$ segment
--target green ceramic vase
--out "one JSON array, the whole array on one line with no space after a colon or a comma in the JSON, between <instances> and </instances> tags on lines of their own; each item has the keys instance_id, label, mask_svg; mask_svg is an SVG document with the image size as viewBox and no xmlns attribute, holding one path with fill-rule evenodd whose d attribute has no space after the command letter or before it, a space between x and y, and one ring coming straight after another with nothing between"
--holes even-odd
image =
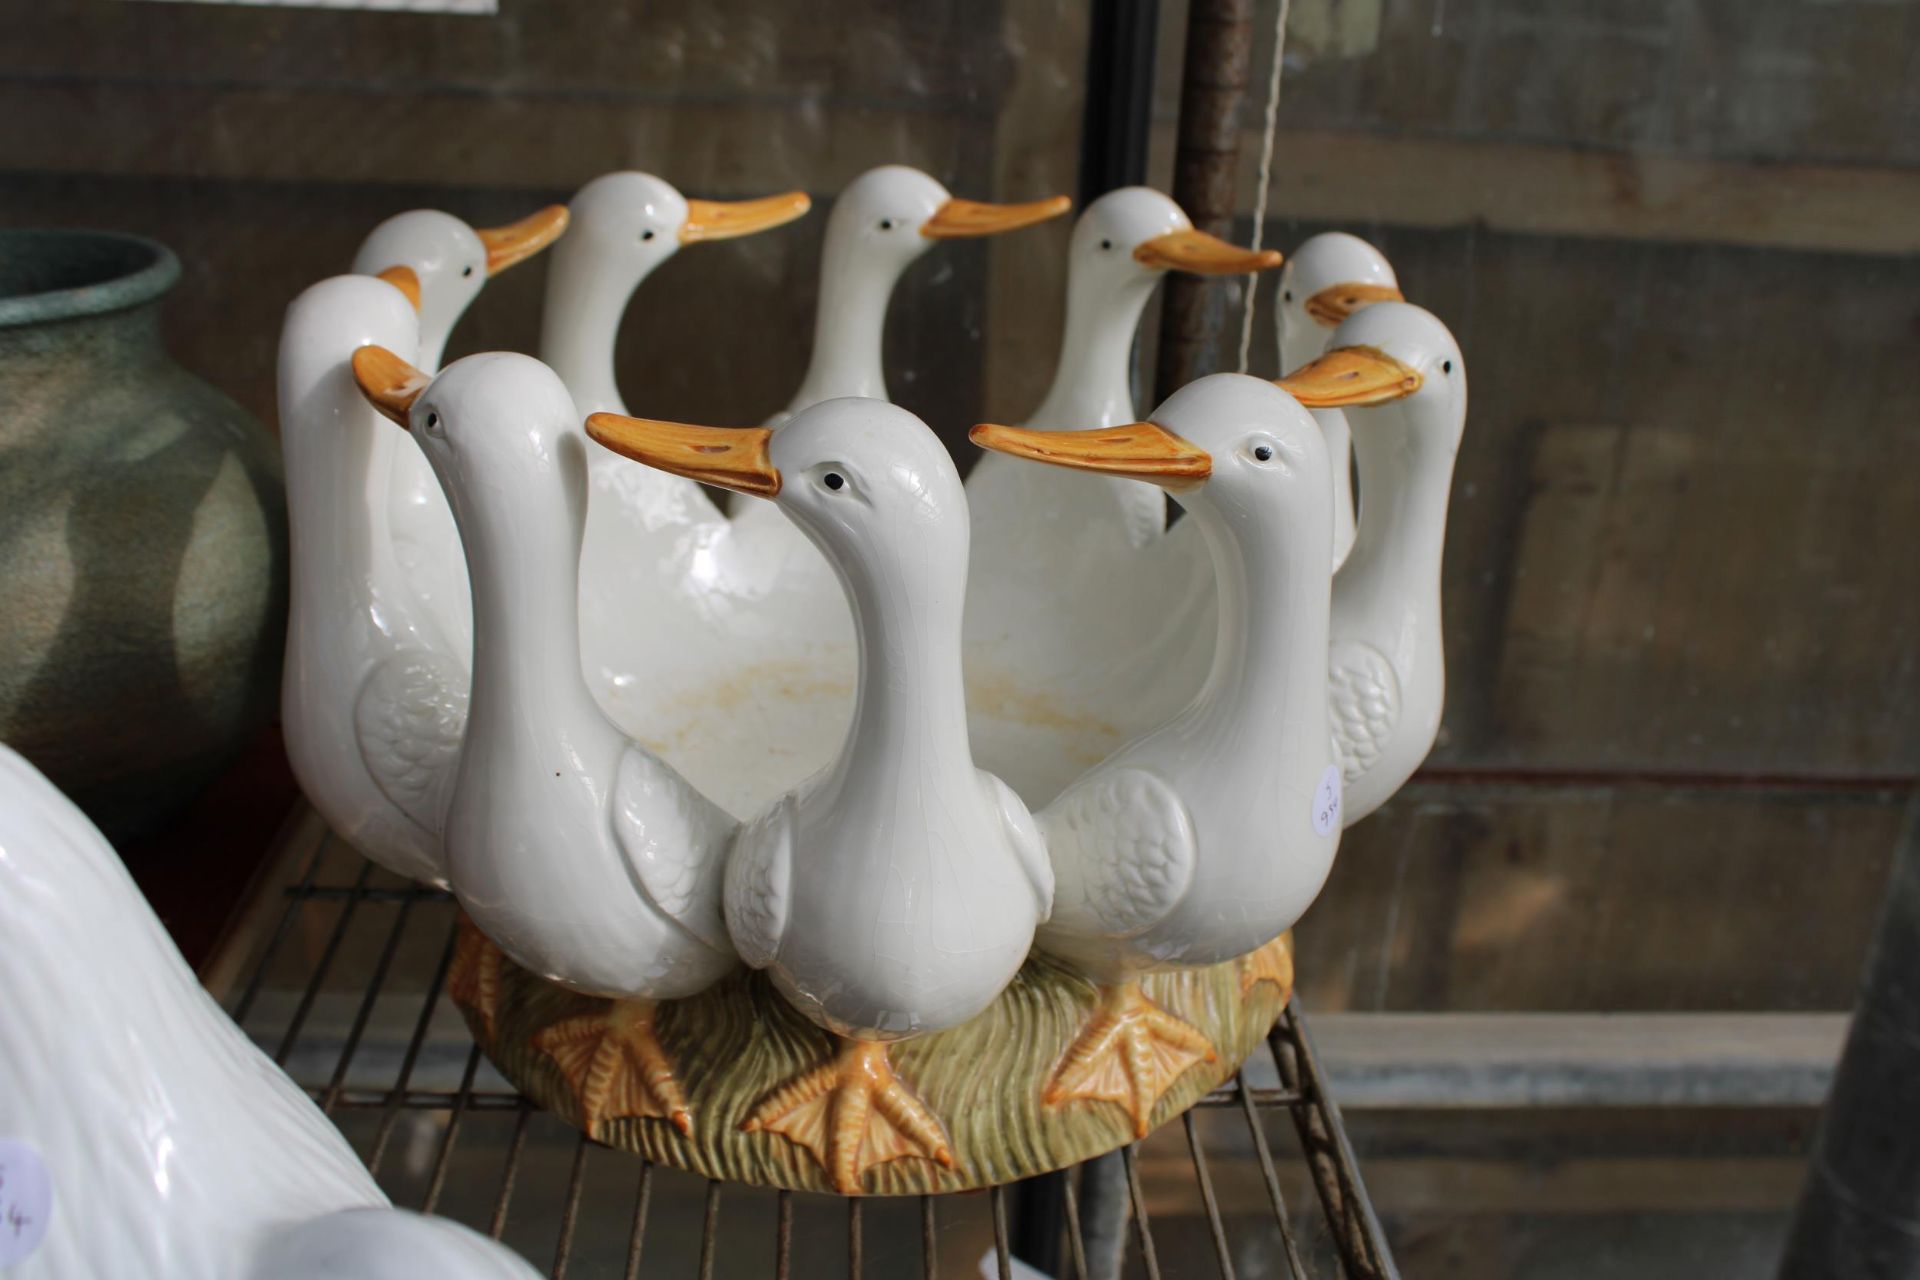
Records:
<instances>
[{"instance_id":1,"label":"green ceramic vase","mask_svg":"<svg viewBox=\"0 0 1920 1280\"><path fill-rule=\"evenodd\" d=\"M276 442L236 404L170 361L160 339L160 301L180 276L179 262L167 247L130 235L70 230L0 230L0 732L119 842L152 832L204 787L265 722L274 708L285 623L287 566L284 481Z\"/></svg>"}]
</instances>

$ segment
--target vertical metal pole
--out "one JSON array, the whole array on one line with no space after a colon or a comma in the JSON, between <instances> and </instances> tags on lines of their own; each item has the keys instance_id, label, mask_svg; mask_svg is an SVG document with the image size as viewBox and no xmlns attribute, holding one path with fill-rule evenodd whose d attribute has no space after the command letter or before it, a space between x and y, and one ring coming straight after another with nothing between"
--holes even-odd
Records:
<instances>
[{"instance_id":1,"label":"vertical metal pole","mask_svg":"<svg viewBox=\"0 0 1920 1280\"><path fill-rule=\"evenodd\" d=\"M1112 189L1142 183L1146 177L1158 23L1158 0L1094 0L1089 16L1086 90L1079 173L1079 209Z\"/></svg>"},{"instance_id":2,"label":"vertical metal pole","mask_svg":"<svg viewBox=\"0 0 1920 1280\"><path fill-rule=\"evenodd\" d=\"M1218 235L1229 235L1234 214L1239 148L1239 109L1247 84L1251 57L1253 0L1191 0L1183 74L1173 195L1198 228ZM1156 402L1200 375L1226 366L1215 349L1222 331L1228 290L1213 288L1202 278L1173 272L1166 281L1156 376Z\"/></svg>"},{"instance_id":3,"label":"vertical metal pole","mask_svg":"<svg viewBox=\"0 0 1920 1280\"><path fill-rule=\"evenodd\" d=\"M1113 189L1142 183L1146 176L1159 18L1159 0L1094 0L1089 16L1086 86L1079 178L1079 208ZM1011 1202L1013 1256L1049 1275L1063 1274L1063 1233L1067 1229L1066 1182L1075 1172L1063 1171L1024 1181L1015 1187ZM1123 1236L1125 1193L1117 1156L1112 1158L1112 1177L1093 1179L1081 1188L1092 1220L1103 1225L1117 1217L1120 1225L1108 1233L1115 1243L1110 1271L1117 1272Z\"/></svg>"},{"instance_id":4,"label":"vertical metal pole","mask_svg":"<svg viewBox=\"0 0 1920 1280\"><path fill-rule=\"evenodd\" d=\"M1789 1233L1779 1273L1782 1280L1890 1280L1920 1276L1920 799L1911 802L1891 873L1885 905L1868 955L1858 1005L1813 1147L1808 1175Z\"/></svg>"}]
</instances>

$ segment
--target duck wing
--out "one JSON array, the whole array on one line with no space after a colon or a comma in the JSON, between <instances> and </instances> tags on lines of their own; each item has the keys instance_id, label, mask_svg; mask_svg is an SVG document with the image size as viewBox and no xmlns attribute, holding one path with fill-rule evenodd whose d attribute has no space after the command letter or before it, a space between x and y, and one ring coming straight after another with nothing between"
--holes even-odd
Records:
<instances>
[{"instance_id":1,"label":"duck wing","mask_svg":"<svg viewBox=\"0 0 1920 1280\"><path fill-rule=\"evenodd\" d=\"M615 838L645 896L655 909L719 951L731 952L722 911L723 872L727 851L738 823L653 753L630 745L621 759L612 795L612 825Z\"/></svg>"},{"instance_id":2,"label":"duck wing","mask_svg":"<svg viewBox=\"0 0 1920 1280\"><path fill-rule=\"evenodd\" d=\"M1175 789L1157 775L1141 768L1123 767L1100 772L1069 788L1040 815L1039 824L1056 878L1052 925L1065 931L1126 938L1140 933L1162 920L1183 898L1194 876L1197 844L1190 815Z\"/></svg>"},{"instance_id":3,"label":"duck wing","mask_svg":"<svg viewBox=\"0 0 1920 1280\"><path fill-rule=\"evenodd\" d=\"M1039 910L1037 922L1044 923L1049 918L1055 891L1055 879L1045 840L1031 812L1015 791L996 775L980 769L979 775L987 787L990 797L997 808L1009 842L1034 889Z\"/></svg>"},{"instance_id":4,"label":"duck wing","mask_svg":"<svg viewBox=\"0 0 1920 1280\"><path fill-rule=\"evenodd\" d=\"M1356 640L1337 640L1330 646L1328 699L1333 739L1345 783L1350 786L1377 764L1401 716L1401 688L1390 660L1372 645Z\"/></svg>"},{"instance_id":5,"label":"duck wing","mask_svg":"<svg viewBox=\"0 0 1920 1280\"><path fill-rule=\"evenodd\" d=\"M755 969L767 968L776 958L786 926L790 902L792 852L797 815L796 799L790 794L778 800L740 830L728 860L726 877L725 916L730 937L743 962Z\"/></svg>"},{"instance_id":6,"label":"duck wing","mask_svg":"<svg viewBox=\"0 0 1920 1280\"><path fill-rule=\"evenodd\" d=\"M357 743L366 767L383 795L420 828L437 838L442 828L467 722L470 679L450 659L430 649L406 649L383 661L370 673L355 701L354 720Z\"/></svg>"}]
</instances>

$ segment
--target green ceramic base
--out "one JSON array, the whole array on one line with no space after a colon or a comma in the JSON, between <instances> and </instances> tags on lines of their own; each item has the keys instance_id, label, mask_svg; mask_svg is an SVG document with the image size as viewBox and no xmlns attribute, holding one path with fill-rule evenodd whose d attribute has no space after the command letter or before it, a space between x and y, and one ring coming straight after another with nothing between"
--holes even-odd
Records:
<instances>
[{"instance_id":1,"label":"green ceramic base","mask_svg":"<svg viewBox=\"0 0 1920 1280\"><path fill-rule=\"evenodd\" d=\"M764 974L741 971L693 999L659 1005L653 1024L659 1045L678 1076L691 1124L686 1136L665 1118L617 1115L627 1094L622 1073L638 1079L643 1069L609 1040L589 1070L577 1050L571 1074L535 1039L556 1024L615 1011L615 1003L576 994L498 958L498 979L476 984L468 967L482 943L473 933L450 988L484 1050L510 1081L535 1101L580 1127L584 1103L602 1108L593 1136L607 1145L718 1180L814 1191L836 1189L813 1150L778 1132L743 1132L742 1121L790 1078L833 1060L840 1044L780 1000ZM1006 1183L1079 1162L1124 1145L1136 1136L1131 1114L1116 1102L1080 1099L1049 1106L1041 1098L1070 1046L1097 1010L1100 996L1087 981L1042 958L1034 958L988 1011L959 1028L895 1045L890 1056L894 1072L945 1127L955 1168L913 1155L875 1164L859 1173L858 1186L864 1194L895 1195L954 1191ZM1149 978L1142 986L1148 999L1205 1036L1216 1052L1181 1071L1151 1109L1150 1125L1164 1124L1232 1075L1272 1027L1291 989L1291 935L1266 949L1275 977L1251 982L1251 959ZM483 987L493 1001L492 1029L478 1007ZM590 1079L597 1092L589 1102L575 1084Z\"/></svg>"}]
</instances>

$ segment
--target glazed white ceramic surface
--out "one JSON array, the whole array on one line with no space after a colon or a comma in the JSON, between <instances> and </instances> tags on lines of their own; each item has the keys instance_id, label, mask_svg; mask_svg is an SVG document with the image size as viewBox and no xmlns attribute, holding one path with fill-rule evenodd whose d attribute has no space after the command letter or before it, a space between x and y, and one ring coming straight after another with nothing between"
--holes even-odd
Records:
<instances>
[{"instance_id":1,"label":"glazed white ceramic surface","mask_svg":"<svg viewBox=\"0 0 1920 1280\"><path fill-rule=\"evenodd\" d=\"M1355 312L1334 332L1328 348L1374 347L1416 371L1422 380L1415 394L1380 406L1347 409L1358 465L1361 496L1359 526L1351 554L1335 579L1329 660L1331 717L1346 780L1345 822L1350 825L1377 809L1403 785L1426 757L1437 735L1444 703L1445 676L1440 577L1451 480L1467 409L1466 367L1446 325L1412 303L1382 301Z\"/></svg>"},{"instance_id":2,"label":"glazed white ceramic surface","mask_svg":"<svg viewBox=\"0 0 1920 1280\"><path fill-rule=\"evenodd\" d=\"M832 563L855 621L860 668L852 724L830 768L767 808L741 833L728 873L726 919L743 960L771 971L780 992L816 1022L844 1036L886 1040L953 1027L983 1009L1019 970L1052 897L1052 878L1031 817L1010 788L975 766L969 748L960 661L960 634L969 532L965 495L945 447L915 416L875 399L835 399L800 412L773 436L769 454L783 481L774 504Z\"/></svg>"},{"instance_id":3,"label":"glazed white ceramic surface","mask_svg":"<svg viewBox=\"0 0 1920 1280\"><path fill-rule=\"evenodd\" d=\"M51 1212L39 1247L6 1271L22 1280L81 1280L94 1277L193 1277L260 1280L415 1280L422 1275L527 1280L537 1274L506 1249L456 1224L394 1210L325 1116L225 1015L202 989L98 830L20 756L0 746L0 976L9 994L0 1005L0 1138L26 1143L38 1153L52 1187Z\"/></svg>"},{"instance_id":4,"label":"glazed white ceramic surface","mask_svg":"<svg viewBox=\"0 0 1920 1280\"><path fill-rule=\"evenodd\" d=\"M468 646L442 628L442 615L423 606L396 552L389 495L393 452L381 437L402 435L370 408L355 384L349 361L356 348L369 342L403 353L418 346L418 318L399 289L370 276L342 276L308 288L288 309L280 339L278 396L290 522L291 598L281 711L289 756L302 788L333 829L379 863L403 875L432 882L445 880L440 838L446 791L466 715Z\"/></svg>"},{"instance_id":5,"label":"glazed white ceramic surface","mask_svg":"<svg viewBox=\"0 0 1920 1280\"><path fill-rule=\"evenodd\" d=\"M857 659L852 619L831 570L814 546L767 504L737 500L724 520L696 485L617 461L595 467L583 573L582 624L585 663L591 684L612 718L665 756L705 793L737 815L750 815L828 764L851 719ZM791 411L831 396L885 395L881 342L891 291L905 270L939 241L925 229L958 202L934 178L905 166L884 166L855 178L836 198L825 232L817 323L807 372L780 423ZM630 294L636 255L593 249L601 214L577 198L573 228L555 249L548 317L572 311L595 272L612 262L577 324L549 320L543 351L582 401L581 408L619 403L609 372L623 289ZM670 211L674 198L661 193L658 208Z\"/></svg>"},{"instance_id":6,"label":"glazed white ceramic surface","mask_svg":"<svg viewBox=\"0 0 1920 1280\"><path fill-rule=\"evenodd\" d=\"M432 616L451 650L464 655L471 650L472 622L464 564L449 508L421 453L403 433L378 433L372 470L387 472L388 502L387 524L396 559L419 608ZM437 371L452 330L488 280L487 249L479 234L461 219L437 210L412 210L387 219L371 232L354 257L352 271L371 276L397 266L413 270L419 285L419 341L415 350L393 349L428 374Z\"/></svg>"},{"instance_id":7,"label":"glazed white ceramic surface","mask_svg":"<svg viewBox=\"0 0 1920 1280\"><path fill-rule=\"evenodd\" d=\"M587 521L588 465L580 415L559 376L531 357L494 353L459 360L431 382L412 403L409 428L450 499L466 554L476 622L470 721L452 781L444 842L451 888L474 921L522 967L584 992L621 997L676 998L704 989L736 963L721 916L721 875L735 821L647 749L634 743L603 714L582 672L578 610L582 540Z\"/></svg>"},{"instance_id":8,"label":"glazed white ceramic surface","mask_svg":"<svg viewBox=\"0 0 1920 1280\"><path fill-rule=\"evenodd\" d=\"M1214 963L1252 951L1291 926L1320 890L1339 842L1340 824L1329 817L1333 754L1326 730L1326 650L1330 604L1331 492L1324 439L1309 413L1270 382L1224 373L1197 380L1168 398L1150 420L1210 456L1208 478L1174 493L1205 542L1219 589L1218 639L1205 683L1188 707L1073 781L1037 818L1058 879L1053 917L1040 931L1040 944L1104 983L1120 982L1157 967Z\"/></svg>"},{"instance_id":9,"label":"glazed white ceramic surface","mask_svg":"<svg viewBox=\"0 0 1920 1280\"><path fill-rule=\"evenodd\" d=\"M589 680L609 713L637 736L680 748L690 771L720 801L747 813L766 793L748 799L735 775L742 754L759 750L751 740L705 750L687 746L691 707L670 701L682 685L736 679L772 654L791 661L808 642L784 620L819 608L814 598L825 588L830 651L838 658L842 689L851 683L851 634L830 582L789 572L788 560L802 556L818 572L817 556L797 539L742 554L736 530L699 484L619 457L590 441L586 443L591 488L581 572L582 655ZM566 383L581 413L627 411L613 363L617 335L626 307L649 275L683 247L690 202L667 182L648 174L628 171L604 175L585 185L570 202L571 228L551 253L540 355ZM775 647L773 635L788 632L788 642Z\"/></svg>"},{"instance_id":10,"label":"glazed white ceramic surface","mask_svg":"<svg viewBox=\"0 0 1920 1280\"><path fill-rule=\"evenodd\" d=\"M1323 353L1332 329L1308 310L1308 301L1337 286L1353 283L1398 289L1395 273L1383 254L1368 242L1345 232L1323 232L1307 239L1289 258L1278 281L1276 315L1282 371L1293 371ZM1313 414L1327 438L1334 486L1334 561L1336 568L1345 562L1356 533L1350 433L1342 409L1314 409Z\"/></svg>"},{"instance_id":11,"label":"glazed white ceramic surface","mask_svg":"<svg viewBox=\"0 0 1920 1280\"><path fill-rule=\"evenodd\" d=\"M1122 740L1167 718L1194 694L1212 653L1214 598L1205 543L1191 530L1164 536L1166 499L1161 489L1143 482L1076 474L987 452L978 458L965 482L975 530L966 627L967 680L973 695L975 748L988 767L1002 771L1032 804L1041 804ZM1172 199L1146 188L1125 188L1100 197L1079 218L1068 248L1066 321L1054 379L1026 425L1045 430L1083 430L1136 420L1129 374L1139 317L1165 270L1136 260L1141 245L1192 225Z\"/></svg>"}]
</instances>

